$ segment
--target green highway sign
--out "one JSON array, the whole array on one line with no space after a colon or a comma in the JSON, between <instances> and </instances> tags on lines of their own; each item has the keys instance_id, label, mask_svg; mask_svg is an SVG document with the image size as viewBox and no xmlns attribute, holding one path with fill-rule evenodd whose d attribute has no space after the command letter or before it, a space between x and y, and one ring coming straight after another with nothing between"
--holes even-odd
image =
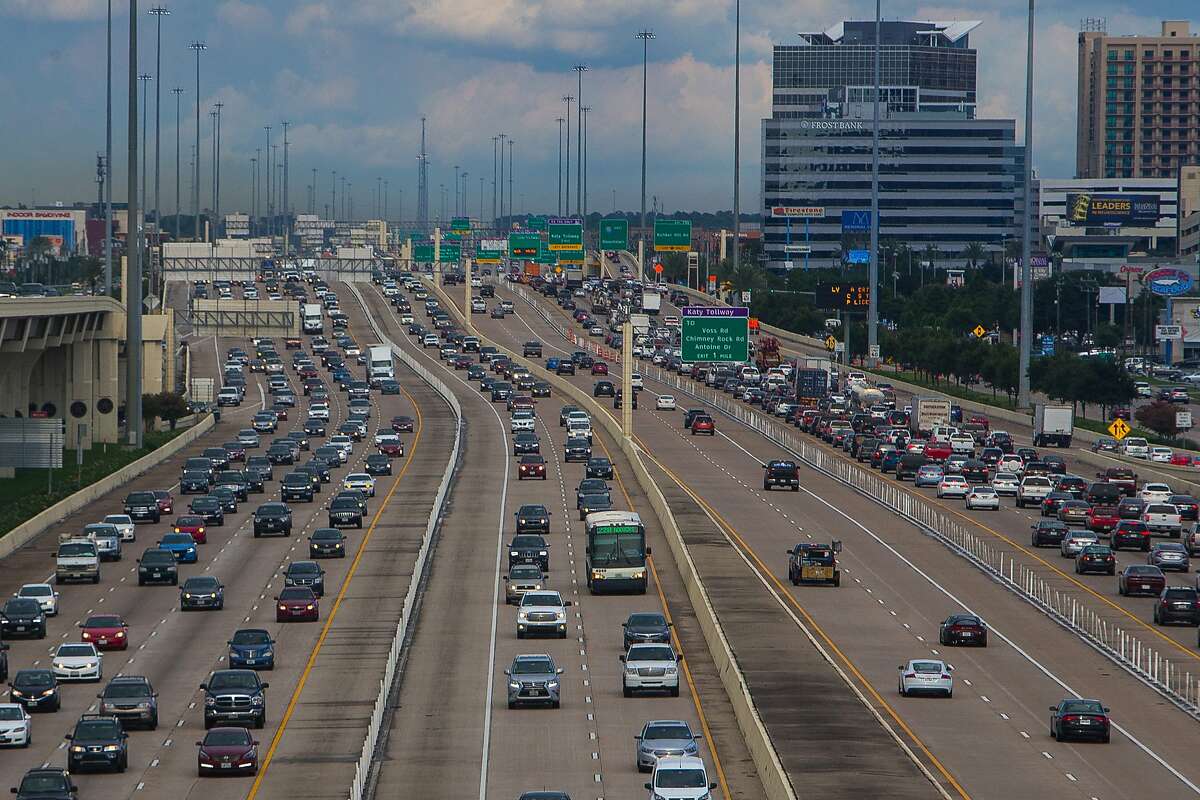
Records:
<instances>
[{"instance_id":1,"label":"green highway sign","mask_svg":"<svg viewBox=\"0 0 1200 800\"><path fill-rule=\"evenodd\" d=\"M434 247L432 243L418 243L413 245L412 250L413 254L412 259L418 262L433 262L434 258Z\"/></svg>"},{"instance_id":2,"label":"green highway sign","mask_svg":"<svg viewBox=\"0 0 1200 800\"><path fill-rule=\"evenodd\" d=\"M549 249L553 251L582 251L583 247L582 224L580 220L571 218L550 218L548 222L548 241Z\"/></svg>"},{"instance_id":3,"label":"green highway sign","mask_svg":"<svg viewBox=\"0 0 1200 800\"><path fill-rule=\"evenodd\" d=\"M600 223L599 238L599 246L601 250L628 250L628 221L624 219L602 219Z\"/></svg>"},{"instance_id":4,"label":"green highway sign","mask_svg":"<svg viewBox=\"0 0 1200 800\"><path fill-rule=\"evenodd\" d=\"M583 250L577 250L575 251L559 251L557 254L559 264L570 265L584 265L584 254Z\"/></svg>"},{"instance_id":5,"label":"green highway sign","mask_svg":"<svg viewBox=\"0 0 1200 800\"><path fill-rule=\"evenodd\" d=\"M530 230L544 232L548 230L547 217L543 216L529 216L526 222L526 227Z\"/></svg>"},{"instance_id":6,"label":"green highway sign","mask_svg":"<svg viewBox=\"0 0 1200 800\"><path fill-rule=\"evenodd\" d=\"M439 257L439 263L457 263L461 257L461 245L455 242L448 242L444 241L440 244Z\"/></svg>"},{"instance_id":7,"label":"green highway sign","mask_svg":"<svg viewBox=\"0 0 1200 800\"><path fill-rule=\"evenodd\" d=\"M500 264L504 257L504 252L499 250L480 250L477 255L476 262L483 264Z\"/></svg>"},{"instance_id":8,"label":"green highway sign","mask_svg":"<svg viewBox=\"0 0 1200 800\"><path fill-rule=\"evenodd\" d=\"M458 233L469 233L471 229L471 221L469 217L456 217L451 219L450 231Z\"/></svg>"},{"instance_id":9,"label":"green highway sign","mask_svg":"<svg viewBox=\"0 0 1200 800\"><path fill-rule=\"evenodd\" d=\"M654 250L662 251L688 252L691 248L691 220L656 219L654 223Z\"/></svg>"},{"instance_id":10,"label":"green highway sign","mask_svg":"<svg viewBox=\"0 0 1200 800\"><path fill-rule=\"evenodd\" d=\"M749 309L742 307L687 306L683 308L681 322L682 360L686 362L743 362L749 360Z\"/></svg>"},{"instance_id":11,"label":"green highway sign","mask_svg":"<svg viewBox=\"0 0 1200 800\"><path fill-rule=\"evenodd\" d=\"M541 238L538 233L530 231L514 231L508 235L509 251L513 259L526 259L535 258L540 250Z\"/></svg>"},{"instance_id":12,"label":"green highway sign","mask_svg":"<svg viewBox=\"0 0 1200 800\"><path fill-rule=\"evenodd\" d=\"M559 261L556 252L550 251L546 242L540 242L540 248L536 258L536 263L546 265L555 265Z\"/></svg>"}]
</instances>

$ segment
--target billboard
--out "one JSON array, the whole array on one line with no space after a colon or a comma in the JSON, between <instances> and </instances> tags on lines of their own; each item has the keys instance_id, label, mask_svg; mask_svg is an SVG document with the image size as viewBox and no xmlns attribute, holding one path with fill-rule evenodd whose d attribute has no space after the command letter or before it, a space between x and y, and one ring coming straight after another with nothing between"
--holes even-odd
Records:
<instances>
[{"instance_id":1,"label":"billboard","mask_svg":"<svg viewBox=\"0 0 1200 800\"><path fill-rule=\"evenodd\" d=\"M1157 222L1160 215L1159 196L1151 194L1110 194L1068 193L1066 197L1066 220L1073 225L1098 225L1115 226L1141 224L1152 225Z\"/></svg>"},{"instance_id":2,"label":"billboard","mask_svg":"<svg viewBox=\"0 0 1200 800\"><path fill-rule=\"evenodd\" d=\"M857 232L862 233L871 231L871 212L858 210L843 210L841 213L841 228L843 233Z\"/></svg>"},{"instance_id":3,"label":"billboard","mask_svg":"<svg viewBox=\"0 0 1200 800\"><path fill-rule=\"evenodd\" d=\"M1154 294L1165 296L1176 296L1184 294L1191 289L1194 283L1192 276L1183 270L1172 268L1160 268L1147 273L1142 280Z\"/></svg>"}]
</instances>

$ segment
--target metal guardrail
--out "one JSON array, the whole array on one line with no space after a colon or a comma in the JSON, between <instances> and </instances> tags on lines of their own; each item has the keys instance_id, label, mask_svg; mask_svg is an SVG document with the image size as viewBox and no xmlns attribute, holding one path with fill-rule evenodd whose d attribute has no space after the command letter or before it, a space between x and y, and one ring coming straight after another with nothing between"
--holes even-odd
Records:
<instances>
[{"instance_id":1,"label":"metal guardrail","mask_svg":"<svg viewBox=\"0 0 1200 800\"><path fill-rule=\"evenodd\" d=\"M1037 571L981 539L941 509L908 492L895 483L800 438L790 430L739 402L720 396L701 396L681 377L649 364L639 365L639 372L715 409L796 456L812 468L899 515L1036 608L1194 719L1200 720L1200 671L1195 675L1110 618L1104 617L1073 593L1054 586ZM516 291L553 329L576 346L599 354L603 349L584 338L573 335L522 288Z\"/></svg>"},{"instance_id":2,"label":"metal guardrail","mask_svg":"<svg viewBox=\"0 0 1200 800\"><path fill-rule=\"evenodd\" d=\"M403 604L401 614L388 656L384 673L379 683L379 692L371 712L370 721L349 794L349 800L364 800L370 787L370 779L389 699L396 681L403 651L416 619L415 613L420 593L428 573L430 551L440 525L451 481L458 468L462 455L463 414L459 401L449 387L433 373L387 338L377 326L357 288L350 283L350 288L360 302L379 341L389 346L394 355L436 391L453 410L456 423L453 443L449 460L438 488L414 566L410 583Z\"/></svg>"}]
</instances>

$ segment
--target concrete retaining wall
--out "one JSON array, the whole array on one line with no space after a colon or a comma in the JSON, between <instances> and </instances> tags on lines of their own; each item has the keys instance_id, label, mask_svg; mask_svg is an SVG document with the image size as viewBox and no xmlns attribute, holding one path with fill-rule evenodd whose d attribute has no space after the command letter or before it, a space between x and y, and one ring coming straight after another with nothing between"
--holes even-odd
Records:
<instances>
[{"instance_id":1,"label":"concrete retaining wall","mask_svg":"<svg viewBox=\"0 0 1200 800\"><path fill-rule=\"evenodd\" d=\"M96 482L78 491L15 528L0 539L0 559L26 544L54 524L94 502L104 494L133 480L182 450L214 426L214 418L207 414L198 424L180 434L163 446Z\"/></svg>"},{"instance_id":2,"label":"concrete retaining wall","mask_svg":"<svg viewBox=\"0 0 1200 800\"><path fill-rule=\"evenodd\" d=\"M742 734L764 788L766 800L796 800L796 795L760 717L698 572L688 552L681 533L665 499L643 462L636 446L624 437L619 422L608 409L597 403L591 396L545 369L544 365L513 353L512 358L549 382L555 389L590 411L592 417L619 446L631 464L635 477L661 524L681 575L711 656L732 706ZM466 323L451 299L441 287L434 285L433 290L452 316ZM494 346L504 352L508 349L476 332L483 344Z\"/></svg>"}]
</instances>

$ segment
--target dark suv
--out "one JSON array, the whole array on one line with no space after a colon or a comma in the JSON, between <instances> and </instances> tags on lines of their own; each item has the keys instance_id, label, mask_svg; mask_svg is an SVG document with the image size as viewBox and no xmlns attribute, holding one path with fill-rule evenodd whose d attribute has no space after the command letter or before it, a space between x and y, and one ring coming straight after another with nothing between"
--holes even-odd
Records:
<instances>
[{"instance_id":1,"label":"dark suv","mask_svg":"<svg viewBox=\"0 0 1200 800\"><path fill-rule=\"evenodd\" d=\"M138 585L142 586L151 583L164 583L172 585L178 585L178 570L174 554L169 550L158 548L147 548L138 560Z\"/></svg>"},{"instance_id":2,"label":"dark suv","mask_svg":"<svg viewBox=\"0 0 1200 800\"><path fill-rule=\"evenodd\" d=\"M508 566L511 570L514 565L525 564L533 564L539 566L544 574L549 571L549 563L548 544L541 535L531 534L521 534L513 537L508 547Z\"/></svg>"},{"instance_id":3,"label":"dark suv","mask_svg":"<svg viewBox=\"0 0 1200 800\"><path fill-rule=\"evenodd\" d=\"M11 789L16 800L74 800L77 796L77 789L66 770L55 768L35 768L26 772L18 786Z\"/></svg>"},{"instance_id":4,"label":"dark suv","mask_svg":"<svg viewBox=\"0 0 1200 800\"><path fill-rule=\"evenodd\" d=\"M156 497L153 492L147 491L129 493L125 499L122 510L135 522L141 520L156 523L160 521L160 511Z\"/></svg>"},{"instance_id":5,"label":"dark suv","mask_svg":"<svg viewBox=\"0 0 1200 800\"><path fill-rule=\"evenodd\" d=\"M517 535L531 533L550 534L550 513L543 504L527 504L521 506L515 514Z\"/></svg>"},{"instance_id":6,"label":"dark suv","mask_svg":"<svg viewBox=\"0 0 1200 800\"><path fill-rule=\"evenodd\" d=\"M258 538L265 533L281 533L285 536L290 536L292 532L292 516L290 508L283 503L265 503L257 508L254 515L254 537Z\"/></svg>"},{"instance_id":7,"label":"dark suv","mask_svg":"<svg viewBox=\"0 0 1200 800\"><path fill-rule=\"evenodd\" d=\"M1065 523L1054 520L1042 520L1031 526L1031 545L1035 547L1060 546L1067 532L1068 528Z\"/></svg>"},{"instance_id":8,"label":"dark suv","mask_svg":"<svg viewBox=\"0 0 1200 800\"><path fill-rule=\"evenodd\" d=\"M306 560L291 562L284 573L284 586L303 586L311 588L317 597L323 597L325 585L325 573L322 567L314 561Z\"/></svg>"},{"instance_id":9,"label":"dark suv","mask_svg":"<svg viewBox=\"0 0 1200 800\"><path fill-rule=\"evenodd\" d=\"M1180 622L1189 625L1197 625L1200 621L1200 594L1194 587L1167 587L1159 596L1154 608L1153 619L1155 624L1162 625Z\"/></svg>"},{"instance_id":10,"label":"dark suv","mask_svg":"<svg viewBox=\"0 0 1200 800\"><path fill-rule=\"evenodd\" d=\"M281 482L281 499L285 501L290 500L301 500L307 502L312 502L314 498L314 489L311 476L303 472L293 472L286 474Z\"/></svg>"},{"instance_id":11,"label":"dark suv","mask_svg":"<svg viewBox=\"0 0 1200 800\"><path fill-rule=\"evenodd\" d=\"M793 491L799 491L800 485L798 467L794 461L780 460L774 460L764 465L765 472L763 482L764 492L778 486L789 488Z\"/></svg>"},{"instance_id":12,"label":"dark suv","mask_svg":"<svg viewBox=\"0 0 1200 800\"><path fill-rule=\"evenodd\" d=\"M256 671L243 669L214 670L206 683L199 684L204 691L204 725L206 730L218 724L236 726L248 723L259 729L264 728L266 713L266 690L270 684L261 681Z\"/></svg>"},{"instance_id":13,"label":"dark suv","mask_svg":"<svg viewBox=\"0 0 1200 800\"><path fill-rule=\"evenodd\" d=\"M141 676L122 676L111 679L101 694L97 696L100 701L97 711L102 715L113 716L120 720L125 728L136 726L144 727L150 730L156 729L158 722L157 694L154 690L148 678Z\"/></svg>"},{"instance_id":14,"label":"dark suv","mask_svg":"<svg viewBox=\"0 0 1200 800\"><path fill-rule=\"evenodd\" d=\"M72 743L68 748L68 771L74 773L90 768L96 768L124 772L128 765L128 736L119 718L115 716L96 714L83 714L77 722L73 733L64 737Z\"/></svg>"},{"instance_id":15,"label":"dark suv","mask_svg":"<svg viewBox=\"0 0 1200 800\"><path fill-rule=\"evenodd\" d=\"M37 600L28 598L11 598L4 605L0 613L0 635L7 638L19 636L41 639L45 638L47 634L46 616Z\"/></svg>"}]
</instances>

